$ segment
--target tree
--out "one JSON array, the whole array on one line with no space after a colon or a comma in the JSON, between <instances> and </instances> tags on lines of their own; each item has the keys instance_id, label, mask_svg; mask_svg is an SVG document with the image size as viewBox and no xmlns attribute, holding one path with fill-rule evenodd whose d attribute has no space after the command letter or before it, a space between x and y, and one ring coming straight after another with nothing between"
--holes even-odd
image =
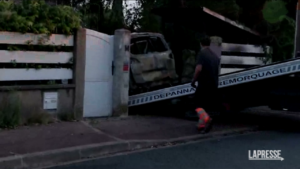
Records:
<instances>
[{"instance_id":1,"label":"tree","mask_svg":"<svg viewBox=\"0 0 300 169\"><path fill-rule=\"evenodd\" d=\"M82 23L84 27L100 32L108 34L113 34L115 30L120 28L124 28L124 21L123 14L119 14L121 13L117 10L120 10L120 3L122 3L122 0L118 0L114 1L110 0L89 0L89 2L82 2L80 6L77 6L77 9L81 12L83 21ZM121 11L122 9L124 7L121 7ZM72 4L75 5L77 4Z\"/></svg>"},{"instance_id":2,"label":"tree","mask_svg":"<svg viewBox=\"0 0 300 169\"><path fill-rule=\"evenodd\" d=\"M282 60L289 59L293 56L294 43L295 31L295 20L286 15L289 13L286 7L286 2L279 0L273 1L275 0L271 1L266 2L265 8L263 10L263 15L265 20L269 23L269 27L268 36L270 36L272 41L271 40L271 45L272 45L274 49L274 53L272 57L273 61L278 61Z\"/></svg>"},{"instance_id":3,"label":"tree","mask_svg":"<svg viewBox=\"0 0 300 169\"><path fill-rule=\"evenodd\" d=\"M112 11L114 16L113 16L115 20L117 28L124 28L124 16L123 11L124 13L123 8L123 0L113 0L112 5Z\"/></svg>"}]
</instances>

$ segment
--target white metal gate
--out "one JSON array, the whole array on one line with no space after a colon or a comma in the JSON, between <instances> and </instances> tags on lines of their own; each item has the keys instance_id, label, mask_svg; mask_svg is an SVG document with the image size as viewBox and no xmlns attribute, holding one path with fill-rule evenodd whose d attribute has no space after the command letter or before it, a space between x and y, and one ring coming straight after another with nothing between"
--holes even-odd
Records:
<instances>
[{"instance_id":1,"label":"white metal gate","mask_svg":"<svg viewBox=\"0 0 300 169\"><path fill-rule=\"evenodd\" d=\"M86 59L85 76L84 99L84 104L83 111L84 109L83 117L96 117L111 116L112 112L112 85L113 79L112 72L113 50L113 37L102 33L86 29Z\"/></svg>"}]
</instances>

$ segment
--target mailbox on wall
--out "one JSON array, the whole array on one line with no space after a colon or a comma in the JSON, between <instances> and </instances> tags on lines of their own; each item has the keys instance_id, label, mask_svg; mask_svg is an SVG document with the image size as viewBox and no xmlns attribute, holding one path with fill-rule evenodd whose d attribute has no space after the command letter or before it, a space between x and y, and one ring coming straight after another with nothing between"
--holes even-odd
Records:
<instances>
[{"instance_id":1,"label":"mailbox on wall","mask_svg":"<svg viewBox=\"0 0 300 169\"><path fill-rule=\"evenodd\" d=\"M58 97L58 93L56 92L46 92L44 93L44 97L43 101L44 99L43 108L46 110L55 110L57 109Z\"/></svg>"}]
</instances>

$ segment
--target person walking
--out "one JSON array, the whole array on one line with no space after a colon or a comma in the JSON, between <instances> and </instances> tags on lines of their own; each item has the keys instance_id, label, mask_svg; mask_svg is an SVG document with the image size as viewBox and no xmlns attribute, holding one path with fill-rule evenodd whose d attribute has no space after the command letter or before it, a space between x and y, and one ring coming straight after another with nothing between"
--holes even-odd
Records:
<instances>
[{"instance_id":1,"label":"person walking","mask_svg":"<svg viewBox=\"0 0 300 169\"><path fill-rule=\"evenodd\" d=\"M198 129L206 133L211 129L212 125L212 120L210 116L205 112L215 111L218 107L218 84L219 72L220 58L212 52L212 51L209 47L211 42L209 37L205 37L200 41L201 45L201 50L198 54L194 76L190 86L196 88L195 94L194 96L196 105L195 111L197 112L199 119L198 126L197 124ZM196 82L199 84L196 86Z\"/></svg>"}]
</instances>

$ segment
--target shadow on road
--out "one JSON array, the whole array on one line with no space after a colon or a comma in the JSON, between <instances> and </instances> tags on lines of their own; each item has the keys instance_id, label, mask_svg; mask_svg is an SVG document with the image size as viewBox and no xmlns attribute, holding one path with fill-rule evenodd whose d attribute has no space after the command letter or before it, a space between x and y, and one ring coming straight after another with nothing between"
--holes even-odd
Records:
<instances>
[{"instance_id":1,"label":"shadow on road","mask_svg":"<svg viewBox=\"0 0 300 169\"><path fill-rule=\"evenodd\" d=\"M287 111L279 111L265 110L261 111L247 111L231 113L214 113L211 115L214 120L214 124L223 125L221 124L227 125L229 124L235 126L235 125L258 126L260 130L284 131L285 132L300 132L300 114L294 113L293 115L285 113ZM178 106L165 103L159 103L130 108L129 113L130 115L149 116L158 116L178 118L198 121L197 117L193 118L186 118L186 111L192 111L188 109L189 106Z\"/></svg>"}]
</instances>

